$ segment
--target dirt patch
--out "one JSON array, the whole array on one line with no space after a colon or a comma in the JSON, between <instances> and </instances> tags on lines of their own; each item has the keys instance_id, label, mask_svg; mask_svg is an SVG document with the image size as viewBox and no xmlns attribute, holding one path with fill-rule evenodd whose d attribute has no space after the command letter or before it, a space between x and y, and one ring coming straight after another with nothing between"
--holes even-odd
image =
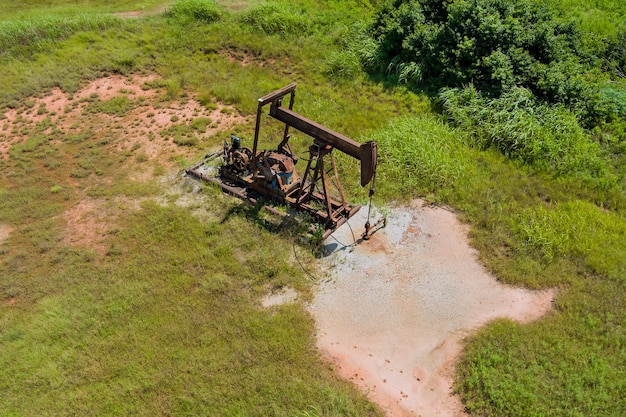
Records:
<instances>
[{"instance_id":1,"label":"dirt patch","mask_svg":"<svg viewBox=\"0 0 626 417\"><path fill-rule=\"evenodd\" d=\"M287 287L279 291L268 294L261 300L262 306L266 308L286 304L295 301L298 296L298 292L291 288Z\"/></svg>"},{"instance_id":2,"label":"dirt patch","mask_svg":"<svg viewBox=\"0 0 626 417\"><path fill-rule=\"evenodd\" d=\"M8 109L0 123L0 158L9 159L11 147L25 142L34 135L48 135L52 147L64 143L73 144L76 137L87 146L97 143L102 154L109 153L121 157L109 160L115 165L115 173L126 172L132 181L146 181L178 169L178 160L194 156L199 150L194 146L181 146L175 142L176 128L198 140L200 146L210 146L212 139L220 146L223 138L212 138L222 132L228 132L233 126L250 122L232 107L216 102L206 107L190 96L182 95L179 100L167 100L166 88L156 75L133 74L128 76L113 75L93 81L73 94L55 88L40 96L26 99L16 108ZM98 252L105 252L104 239L114 221L116 211L125 207L131 210L139 209L139 201L123 201L119 198L100 199L86 198L68 208L63 215L67 227L63 244L91 247ZM102 171L85 177L66 177L67 184L73 188L82 189L85 183L110 184L113 180ZM7 238L12 229L0 224L0 244ZM106 106L108 102L111 106L93 109L95 104ZM121 102L121 110L114 106ZM118 102L109 102L119 97Z\"/></svg>"},{"instance_id":3,"label":"dirt patch","mask_svg":"<svg viewBox=\"0 0 626 417\"><path fill-rule=\"evenodd\" d=\"M416 207L395 209L388 219L387 227L375 233L372 239L354 247L345 245L352 243L352 233L346 228L338 230L326 245L334 253L328 258L329 272L334 278L320 285L311 308L318 326L318 346L342 377L355 383L390 416L464 416L462 403L452 392L455 360L462 349L461 339L497 316L525 322L539 318L549 310L554 295L552 291L536 292L502 285L478 263L476 252L468 245L467 228L459 223L454 214L442 208L425 207L417 202ZM362 233L366 210L362 210L350 223L355 234Z\"/></svg>"},{"instance_id":4,"label":"dirt patch","mask_svg":"<svg viewBox=\"0 0 626 417\"><path fill-rule=\"evenodd\" d=\"M255 66L261 68L268 66L272 67L276 67L282 71L288 71L287 68L291 67L289 59L285 57L278 59L265 57L246 51L242 51L234 49L223 49L218 51L219 55L225 58L231 63L239 63L242 67Z\"/></svg>"},{"instance_id":5,"label":"dirt patch","mask_svg":"<svg viewBox=\"0 0 626 417\"><path fill-rule=\"evenodd\" d=\"M74 94L69 94L57 88L53 89L46 96L27 99L24 107L8 110L0 124L0 154L7 159L12 145L23 142L34 132L44 128L43 134L54 132L69 135L87 131L95 140L112 142L117 152L133 152L137 157L128 159L128 165L138 162L156 161L166 168L175 167L176 156L184 157L194 152L193 147L181 146L174 142L175 133L169 129L176 126L188 126L198 119L204 120L203 124L195 125L193 132L186 132L201 142L221 131L227 131L235 125L249 123L248 119L240 115L233 107L217 102L208 109L192 97L187 97L174 101L164 100L164 94L161 88L151 86L158 76L133 74L129 76L114 75L96 80ZM129 110L116 112L89 112L89 106L95 101L106 102L119 97L125 97ZM144 170L137 170L137 181L153 177Z\"/></svg>"},{"instance_id":6,"label":"dirt patch","mask_svg":"<svg viewBox=\"0 0 626 417\"><path fill-rule=\"evenodd\" d=\"M85 198L73 207L65 211L63 215L67 223L66 233L63 240L63 244L90 247L100 253L104 253L106 249L104 239L110 226L106 218L105 212L103 208L105 202L89 198Z\"/></svg>"},{"instance_id":7,"label":"dirt patch","mask_svg":"<svg viewBox=\"0 0 626 417\"><path fill-rule=\"evenodd\" d=\"M0 245L8 238L10 234L13 230L13 227L6 225L0 224Z\"/></svg>"}]
</instances>

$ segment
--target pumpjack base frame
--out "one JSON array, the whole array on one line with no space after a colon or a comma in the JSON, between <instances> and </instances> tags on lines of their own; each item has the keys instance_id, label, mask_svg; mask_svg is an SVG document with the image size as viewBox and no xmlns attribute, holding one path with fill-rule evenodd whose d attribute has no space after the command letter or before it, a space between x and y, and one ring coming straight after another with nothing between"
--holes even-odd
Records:
<instances>
[{"instance_id":1,"label":"pumpjack base frame","mask_svg":"<svg viewBox=\"0 0 626 417\"><path fill-rule=\"evenodd\" d=\"M337 167L332 153L334 149L360 161L362 187L370 184L370 201L374 191L373 183L377 162L377 145L374 140L362 144L305 117L293 111L296 84L292 83L258 99L256 122L252 148L242 147L240 138L231 134L231 144L226 143L222 152L216 152L186 170L187 174L218 185L226 192L254 205L259 205L262 198L268 198L279 204L288 206L294 211L308 214L314 223L322 227L324 240L362 208L347 202L339 179ZM285 125L282 138L275 150L259 150L261 121L263 108L269 105L269 117ZM290 145L290 127L313 139L306 168L301 177L294 168L298 160ZM202 167L221 156L224 161L217 174L208 174ZM289 215L267 204L263 208L280 216ZM282 103L288 99L288 104L285 108Z\"/></svg>"},{"instance_id":2,"label":"pumpjack base frame","mask_svg":"<svg viewBox=\"0 0 626 417\"><path fill-rule=\"evenodd\" d=\"M262 177L253 176L251 172L239 172L228 165L224 165L219 168L217 175L211 175L202 168L223 155L224 151L219 151L211 154L185 170L186 174L200 180L215 184L221 188L223 192L238 198L254 206L259 205L263 199L269 198L277 204L286 205L296 212L307 213L315 224L319 225L323 230L322 239L326 239L338 228L351 218L360 210L361 206L342 203L334 199L325 198L321 194L314 192L301 195L301 177L296 180L285 192L279 188L274 187ZM282 211L269 204L263 204L262 208L275 215L282 217L291 216L288 212ZM331 207L331 216L329 217L325 206L329 202ZM312 224L309 231L314 233L319 229Z\"/></svg>"}]
</instances>

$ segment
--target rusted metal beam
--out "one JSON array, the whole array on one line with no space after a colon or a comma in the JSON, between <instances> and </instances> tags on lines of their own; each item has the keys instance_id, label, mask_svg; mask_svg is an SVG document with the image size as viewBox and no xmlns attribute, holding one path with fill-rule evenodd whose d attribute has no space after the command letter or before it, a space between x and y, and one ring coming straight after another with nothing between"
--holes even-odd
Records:
<instances>
[{"instance_id":1,"label":"rusted metal beam","mask_svg":"<svg viewBox=\"0 0 626 417\"><path fill-rule=\"evenodd\" d=\"M221 152L225 157L225 164L221 167L217 176L211 177L205 174L201 167L208 160L221 153L214 153L204 160L186 170L187 173L203 180L218 184L223 191L254 205L259 205L256 197L261 196L273 199L294 209L311 215L315 222L324 227L324 239L328 236L357 212L361 206L352 206L347 203L339 180L337 167L331 152L335 149L359 160L361 165L361 186L373 183L377 162L377 146L375 140L362 144L309 119L300 115L292 110L295 96L296 83L292 83L284 87L258 99L257 113L253 149L246 148L250 154L248 166L237 164L233 153L235 148L235 144ZM277 154L285 158L290 157L295 164L297 158L293 153L289 144L289 131L291 127L313 138L313 143L309 149L310 157L307 162L307 167L302 178L293 170L293 182L286 184L282 182L283 168L266 166L271 155ZM259 151L260 132L263 107L270 104L269 115L285 124L282 140L275 151ZM289 215L269 205L264 205L263 209L279 216ZM330 194L332 184L337 188L341 202L336 201ZM290 94L288 108L283 107L283 99ZM330 169L326 170L325 155L330 158ZM373 193L373 184L370 190L370 198ZM262 161L266 165L259 165Z\"/></svg>"},{"instance_id":2,"label":"rusted metal beam","mask_svg":"<svg viewBox=\"0 0 626 417\"><path fill-rule=\"evenodd\" d=\"M274 104L271 105L270 112L270 116L312 137L321 144L330 146L359 160L361 164L361 186L367 185L371 180L376 169L377 159L377 155L376 142L372 141L362 144L351 139L303 116L293 111Z\"/></svg>"},{"instance_id":3,"label":"rusted metal beam","mask_svg":"<svg viewBox=\"0 0 626 417\"><path fill-rule=\"evenodd\" d=\"M333 131L320 124L309 119L291 110L277 106L271 106L269 115L318 140L325 145L329 145L357 159L361 159L361 144L339 133Z\"/></svg>"},{"instance_id":4,"label":"rusted metal beam","mask_svg":"<svg viewBox=\"0 0 626 417\"><path fill-rule=\"evenodd\" d=\"M298 83L294 82L280 89L268 94L265 96L258 99L259 106L261 107L266 105L266 104L274 102L280 99L286 95L294 92Z\"/></svg>"}]
</instances>

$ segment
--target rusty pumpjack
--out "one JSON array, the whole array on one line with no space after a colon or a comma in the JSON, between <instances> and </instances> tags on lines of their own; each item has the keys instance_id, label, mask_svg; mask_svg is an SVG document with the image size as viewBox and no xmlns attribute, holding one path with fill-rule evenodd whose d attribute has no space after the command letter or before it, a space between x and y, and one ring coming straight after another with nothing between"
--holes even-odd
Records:
<instances>
[{"instance_id":1,"label":"rusty pumpjack","mask_svg":"<svg viewBox=\"0 0 626 417\"><path fill-rule=\"evenodd\" d=\"M259 99L253 145L252 149L241 145L241 138L231 135L231 144L225 142L223 151L212 154L186 170L187 174L217 184L226 192L254 204L258 203L258 197L268 197L281 204L287 204L296 211L308 213L316 223L324 228L324 239L356 213L361 207L348 204L344 197L332 151L336 149L360 161L362 188L370 183L370 207L373 194L377 162L377 142L371 141L361 144L302 116L293 111L296 83L292 83ZM259 150L258 146L263 106L270 105L269 115L285 124L283 137L276 150ZM314 139L310 146L307 166L302 176L294 169L298 160L289 143L290 136L289 131L290 126ZM221 155L224 160L217 176L206 175L201 168L210 160ZM368 218L362 238L368 239L373 231L384 219L371 226L368 212ZM282 216L286 214L266 204L265 209ZM283 99L289 94L289 108L283 107ZM337 191L337 196L331 196L331 186Z\"/></svg>"}]
</instances>

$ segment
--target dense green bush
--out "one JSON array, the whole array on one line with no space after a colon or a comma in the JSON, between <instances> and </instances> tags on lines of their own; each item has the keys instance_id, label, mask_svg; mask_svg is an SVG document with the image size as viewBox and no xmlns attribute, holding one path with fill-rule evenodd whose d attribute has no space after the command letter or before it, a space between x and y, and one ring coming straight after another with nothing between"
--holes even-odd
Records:
<instances>
[{"instance_id":1,"label":"dense green bush","mask_svg":"<svg viewBox=\"0 0 626 417\"><path fill-rule=\"evenodd\" d=\"M370 28L371 41L375 46L365 53L364 48L356 49L370 74L384 78L389 84L403 83L411 89L422 90L439 97L445 113L456 125L468 130L475 145L481 148L496 148L507 156L557 176L574 174L602 178L613 188L616 179L606 173L606 164L601 157L601 149L586 129L594 129L593 138L610 145L604 148L614 155L623 151L623 121L626 117L626 93L620 82L609 82L609 75L605 71L610 69L614 80L624 76L626 34L619 30L613 39L582 33L572 21L568 21L546 3L518 0L388 0L378 11Z\"/></svg>"},{"instance_id":2,"label":"dense green bush","mask_svg":"<svg viewBox=\"0 0 626 417\"><path fill-rule=\"evenodd\" d=\"M470 81L482 92L495 96L514 86L524 86L540 97L552 102L563 102L580 94L581 80L577 78L585 67L586 60L580 45L580 35L574 24L557 20L553 11L534 2L514 0L477 0L473 1L425 0L394 0L381 9L372 28L373 37L378 41L379 68L394 74L402 81L424 87L462 86Z\"/></svg>"},{"instance_id":3,"label":"dense green bush","mask_svg":"<svg viewBox=\"0 0 626 417\"><path fill-rule=\"evenodd\" d=\"M168 10L166 14L168 16L183 21L199 21L209 23L216 21L220 18L220 12L213 0L179 0L172 5Z\"/></svg>"}]
</instances>

